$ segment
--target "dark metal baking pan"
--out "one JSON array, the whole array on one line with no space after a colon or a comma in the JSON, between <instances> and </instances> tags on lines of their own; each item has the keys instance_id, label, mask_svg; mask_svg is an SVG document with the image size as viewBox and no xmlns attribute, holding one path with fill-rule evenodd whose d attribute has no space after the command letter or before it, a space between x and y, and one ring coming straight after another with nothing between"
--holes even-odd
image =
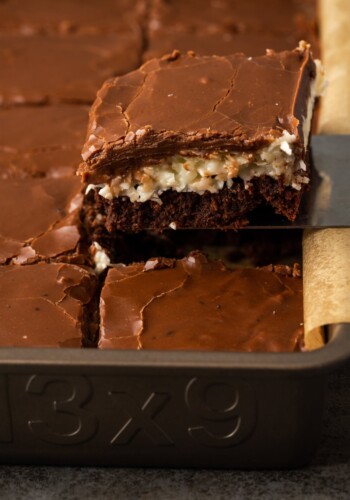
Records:
<instances>
[{"instance_id":1,"label":"dark metal baking pan","mask_svg":"<svg viewBox=\"0 0 350 500\"><path fill-rule=\"evenodd\" d=\"M3 463L180 467L231 468L257 469L262 468L288 468L301 466L309 462L320 438L328 373L350 361L350 325L337 325L329 328L330 342L323 348L313 352L272 354L262 353L112 351L57 349L26 349L6 348L0 350L0 402L1 406L0 459Z\"/></svg>"}]
</instances>

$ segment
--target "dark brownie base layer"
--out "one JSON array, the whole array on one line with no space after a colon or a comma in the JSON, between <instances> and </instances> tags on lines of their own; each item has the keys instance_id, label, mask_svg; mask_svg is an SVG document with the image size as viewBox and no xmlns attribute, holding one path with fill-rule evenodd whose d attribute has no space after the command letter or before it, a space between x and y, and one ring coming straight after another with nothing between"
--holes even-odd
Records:
<instances>
[{"instance_id":1,"label":"dark brownie base layer","mask_svg":"<svg viewBox=\"0 0 350 500\"><path fill-rule=\"evenodd\" d=\"M229 267L235 268L243 265L256 266L265 266L271 263L291 265L296 262L301 263L302 248L301 250L302 230L287 231L276 229L264 229L251 231L219 230L166 230L162 232L146 231L135 233L120 231L108 232L104 223L104 219L95 213L93 204L85 203L83 215L83 221L88 233L88 239L90 243L95 242L99 244L108 255L112 264L119 263L130 264L134 262L146 261L151 258L161 256L167 258L183 258L192 251L199 250L212 259L220 259Z\"/></svg>"},{"instance_id":2,"label":"dark brownie base layer","mask_svg":"<svg viewBox=\"0 0 350 500\"><path fill-rule=\"evenodd\" d=\"M111 201L102 197L95 191L95 211L101 214L105 222L106 227L109 232L113 232L117 230L138 232L146 229L160 231L173 227L177 229L183 228L212 229L238 229L249 223L248 216L256 207L272 206L275 212L284 216L293 221L296 217L303 192L283 185L282 181L277 181L267 176L262 176L258 178L254 178L249 188L245 188L243 181L239 179L235 180L231 188L225 187L215 194L207 192L202 195L193 192L181 193L171 190L164 192L160 197L162 204L152 201L141 203L133 203L127 198L115 198Z\"/></svg>"}]
</instances>

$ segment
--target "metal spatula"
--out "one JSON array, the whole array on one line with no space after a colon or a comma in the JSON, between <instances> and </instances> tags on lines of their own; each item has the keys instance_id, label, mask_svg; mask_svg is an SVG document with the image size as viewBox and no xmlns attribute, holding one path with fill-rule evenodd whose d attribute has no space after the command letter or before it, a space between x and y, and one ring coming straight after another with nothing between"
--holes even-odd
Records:
<instances>
[{"instance_id":1,"label":"metal spatula","mask_svg":"<svg viewBox=\"0 0 350 500\"><path fill-rule=\"evenodd\" d=\"M250 225L246 226L247 229L260 228L313 228L350 227L350 135L320 135L313 136L311 141L313 166L314 170L310 185L310 190L306 193L296 221L292 223L286 219L267 212L252 219Z\"/></svg>"}]
</instances>

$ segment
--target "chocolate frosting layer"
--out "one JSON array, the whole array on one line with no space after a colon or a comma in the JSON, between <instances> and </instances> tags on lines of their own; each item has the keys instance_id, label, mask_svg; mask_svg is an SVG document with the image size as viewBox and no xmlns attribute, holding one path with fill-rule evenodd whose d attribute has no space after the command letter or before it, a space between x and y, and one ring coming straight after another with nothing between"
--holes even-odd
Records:
<instances>
[{"instance_id":1,"label":"chocolate frosting layer","mask_svg":"<svg viewBox=\"0 0 350 500\"><path fill-rule=\"evenodd\" d=\"M40 36L0 36L0 45L7 48L0 53L0 105L21 104L39 104L57 102L90 103L94 100L97 90L106 79L135 69L140 64L142 39L139 28L125 33L90 36L51 36L44 39Z\"/></svg>"},{"instance_id":2,"label":"chocolate frosting layer","mask_svg":"<svg viewBox=\"0 0 350 500\"><path fill-rule=\"evenodd\" d=\"M143 53L143 61L147 61L156 57L161 57L178 49L182 54L192 50L198 55L228 55L239 52L244 53L249 56L255 56L264 55L267 49L271 49L276 51L291 50L295 48L298 44L299 40L304 39L310 44L314 56L318 56L319 50L317 40L313 32L307 33L307 36L297 36L296 32L282 34L266 31L260 32L239 32L221 29L209 30L211 29L203 29L199 31L195 31L187 29L178 29L174 30L163 27L154 31L150 30L149 34L147 50Z\"/></svg>"},{"instance_id":3,"label":"chocolate frosting layer","mask_svg":"<svg viewBox=\"0 0 350 500\"><path fill-rule=\"evenodd\" d=\"M80 148L59 148L57 149L52 149L10 154L0 151L0 178L4 179L9 178L24 178L29 176L38 177L44 176L49 177L61 177L74 174L81 161Z\"/></svg>"},{"instance_id":4,"label":"chocolate frosting layer","mask_svg":"<svg viewBox=\"0 0 350 500\"><path fill-rule=\"evenodd\" d=\"M8 109L0 109L0 127L1 131L0 142L0 151L5 150L13 152L23 152L62 147L77 147L84 142L84 137L89 110L88 106L82 106L59 104L59 105L31 107L16 107Z\"/></svg>"},{"instance_id":5,"label":"chocolate frosting layer","mask_svg":"<svg viewBox=\"0 0 350 500\"><path fill-rule=\"evenodd\" d=\"M57 177L74 173L81 160L80 151L83 144L88 116L88 107L62 104L58 105L33 107L16 107L8 109L0 109L0 176L5 177L9 176L42 175Z\"/></svg>"},{"instance_id":6,"label":"chocolate frosting layer","mask_svg":"<svg viewBox=\"0 0 350 500\"><path fill-rule=\"evenodd\" d=\"M138 70L121 77L110 80L103 85L91 110L86 143L83 149L83 158L86 162L79 168L85 179L94 183L106 182L118 172L156 161L175 154L200 154L216 151L254 150L269 144L282 135L283 130L296 135L296 151L304 147L301 127L302 117L306 115L306 106L310 91L310 85L315 76L315 66L309 51L304 44L297 49L278 53L269 50L265 56L248 58L241 54L226 56L202 56L174 54L166 58L151 60Z\"/></svg>"},{"instance_id":7,"label":"chocolate frosting layer","mask_svg":"<svg viewBox=\"0 0 350 500\"><path fill-rule=\"evenodd\" d=\"M314 28L314 23L317 0L290 0L286 1L276 0L251 0L247 1L237 0L191 0L152 0L150 14L150 28L154 30L162 28L190 26L194 29L216 29L218 25L237 32L255 31L277 33L281 35L287 33L295 33L300 34L301 30Z\"/></svg>"},{"instance_id":8,"label":"chocolate frosting layer","mask_svg":"<svg viewBox=\"0 0 350 500\"><path fill-rule=\"evenodd\" d=\"M159 57L176 49L182 51L194 50L197 54L210 55L224 55L242 51L249 56L262 55L266 49L283 50L295 48L300 40L305 40L311 44L314 55L319 53L316 0L289 0L285 2L278 0L251 0L247 1L235 0L208 0L204 2L197 0L153 0L151 5L147 27L148 49L144 56L144 60L148 60L152 57Z\"/></svg>"},{"instance_id":9,"label":"chocolate frosting layer","mask_svg":"<svg viewBox=\"0 0 350 500\"><path fill-rule=\"evenodd\" d=\"M125 267L119 266L109 270L101 295L100 308L101 319L99 349L140 349L258 351L294 351L300 349L303 333L302 283L297 268L293 270L285 266L270 267L261 269L246 269L228 270L221 261L208 262L202 254L194 253L179 261L158 258Z\"/></svg>"},{"instance_id":10,"label":"chocolate frosting layer","mask_svg":"<svg viewBox=\"0 0 350 500\"><path fill-rule=\"evenodd\" d=\"M30 263L39 259L48 259L61 257L68 253L77 253L80 242L80 224L79 213L82 202L81 185L79 179L74 176L60 178L8 179L0 181L0 263L12 262L16 264Z\"/></svg>"},{"instance_id":11,"label":"chocolate frosting layer","mask_svg":"<svg viewBox=\"0 0 350 500\"><path fill-rule=\"evenodd\" d=\"M0 346L33 347L80 347L83 342L83 336L89 332L87 307L93 298L97 284L97 280L94 274L87 269L72 265L62 264L48 264L43 263L30 266L10 266L0 267Z\"/></svg>"},{"instance_id":12,"label":"chocolate frosting layer","mask_svg":"<svg viewBox=\"0 0 350 500\"><path fill-rule=\"evenodd\" d=\"M94 0L58 0L53 7L52 2L45 0L0 0L0 28L1 32L15 33L25 35L31 35L37 33L44 34L69 34L73 33L86 34L93 34L124 31L144 13L145 4L144 0L104 0L98 3Z\"/></svg>"}]
</instances>

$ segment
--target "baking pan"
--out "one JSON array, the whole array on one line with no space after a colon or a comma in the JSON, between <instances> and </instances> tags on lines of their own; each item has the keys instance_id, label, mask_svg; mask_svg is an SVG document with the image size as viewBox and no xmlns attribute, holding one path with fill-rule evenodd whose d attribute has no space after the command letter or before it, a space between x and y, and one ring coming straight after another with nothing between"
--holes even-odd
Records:
<instances>
[{"instance_id":1,"label":"baking pan","mask_svg":"<svg viewBox=\"0 0 350 500\"><path fill-rule=\"evenodd\" d=\"M111 351L59 349L28 349L6 348L0 350L0 398L2 422L0 428L0 459L2 463L179 467L230 468L258 469L298 467L309 462L319 440L322 424L322 415L328 373L350 360L350 324L333 326L328 329L329 341L325 347L312 352L298 353L233 353L134 351Z\"/></svg>"}]
</instances>

